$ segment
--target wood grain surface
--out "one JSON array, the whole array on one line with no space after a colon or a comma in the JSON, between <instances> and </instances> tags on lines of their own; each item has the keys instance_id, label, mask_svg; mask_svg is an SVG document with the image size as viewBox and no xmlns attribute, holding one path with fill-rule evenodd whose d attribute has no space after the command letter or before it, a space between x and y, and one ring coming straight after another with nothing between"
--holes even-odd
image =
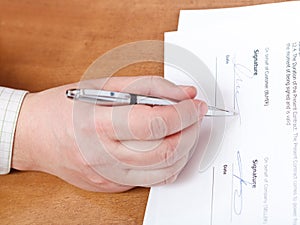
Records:
<instances>
[{"instance_id":1,"label":"wood grain surface","mask_svg":"<svg viewBox=\"0 0 300 225\"><path fill-rule=\"evenodd\" d=\"M163 40L163 32L177 30L179 9L215 8L241 6L273 2L280 2L272 0L187 0L183 1L173 0L146 0L140 1L132 0L0 0L0 85L28 90L34 92L79 80L86 69L96 58L108 51L120 45L141 40ZM137 188L124 193L116 194L93 193L81 190L51 175L35 172L21 172L13 171L10 175L0 177L0 224L103 224L107 225L114 224L119 225L142 224L149 189L143 188ZM163 75L163 65L159 63L139 63L120 70L116 75ZM163 55L162 48L160 54Z\"/></svg>"}]
</instances>

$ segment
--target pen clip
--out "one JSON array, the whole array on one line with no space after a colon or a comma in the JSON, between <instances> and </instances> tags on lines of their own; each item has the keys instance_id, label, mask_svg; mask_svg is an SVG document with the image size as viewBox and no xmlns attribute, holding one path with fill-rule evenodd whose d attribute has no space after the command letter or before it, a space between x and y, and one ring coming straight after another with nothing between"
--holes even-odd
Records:
<instances>
[{"instance_id":1,"label":"pen clip","mask_svg":"<svg viewBox=\"0 0 300 225\"><path fill-rule=\"evenodd\" d=\"M125 105L129 105L131 101L131 94L127 93L116 92L110 91L101 90L87 89L70 89L66 91L67 98L68 97L72 99L81 101L89 103L101 105L106 106L114 106Z\"/></svg>"}]
</instances>

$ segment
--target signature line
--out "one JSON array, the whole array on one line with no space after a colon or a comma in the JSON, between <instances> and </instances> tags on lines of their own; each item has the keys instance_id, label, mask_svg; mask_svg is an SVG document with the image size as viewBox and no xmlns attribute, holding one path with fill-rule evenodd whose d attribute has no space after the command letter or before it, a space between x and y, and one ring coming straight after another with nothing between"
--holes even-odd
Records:
<instances>
[{"instance_id":1,"label":"signature line","mask_svg":"<svg viewBox=\"0 0 300 225\"><path fill-rule=\"evenodd\" d=\"M215 171L215 167L213 167L212 176L212 187L211 194L212 192L211 197L211 212L210 225L214 224L213 223L213 211L214 195L214 185Z\"/></svg>"},{"instance_id":2,"label":"signature line","mask_svg":"<svg viewBox=\"0 0 300 225\"><path fill-rule=\"evenodd\" d=\"M233 90L234 94L233 92L233 100L234 112L236 109L236 73L234 73L234 82L233 86L234 85Z\"/></svg>"},{"instance_id":3,"label":"signature line","mask_svg":"<svg viewBox=\"0 0 300 225\"><path fill-rule=\"evenodd\" d=\"M217 81L218 77L218 59L216 56L215 69L215 106L217 106L217 89L218 85Z\"/></svg>"}]
</instances>

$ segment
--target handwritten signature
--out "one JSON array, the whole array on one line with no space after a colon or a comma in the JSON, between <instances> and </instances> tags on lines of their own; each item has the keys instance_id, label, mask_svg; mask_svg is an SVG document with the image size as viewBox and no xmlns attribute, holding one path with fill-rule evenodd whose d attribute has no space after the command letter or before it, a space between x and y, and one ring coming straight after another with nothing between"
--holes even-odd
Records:
<instances>
[{"instance_id":1,"label":"handwritten signature","mask_svg":"<svg viewBox=\"0 0 300 225\"><path fill-rule=\"evenodd\" d=\"M239 102L239 98L240 90L242 86L242 83L245 78L250 79L251 79L255 76L254 75L250 69L243 65L238 62L237 61L235 57L234 56L231 60L233 67L235 88L234 95L236 110L239 114L240 125L242 121L240 111Z\"/></svg>"},{"instance_id":2,"label":"handwritten signature","mask_svg":"<svg viewBox=\"0 0 300 225\"><path fill-rule=\"evenodd\" d=\"M234 188L233 192L233 201L232 205L234 213L237 215L241 215L243 207L243 190L244 186L251 185L252 185L252 183L247 181L243 178L243 175L241 155L239 151L237 151L237 156L236 154L237 160L238 172L237 174L233 174L233 179L237 180L237 187Z\"/></svg>"}]
</instances>

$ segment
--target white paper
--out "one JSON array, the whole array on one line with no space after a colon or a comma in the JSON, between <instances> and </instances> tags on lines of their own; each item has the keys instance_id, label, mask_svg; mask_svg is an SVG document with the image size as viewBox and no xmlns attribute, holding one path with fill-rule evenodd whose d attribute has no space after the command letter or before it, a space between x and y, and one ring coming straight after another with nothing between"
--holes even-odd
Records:
<instances>
[{"instance_id":1,"label":"white paper","mask_svg":"<svg viewBox=\"0 0 300 225\"><path fill-rule=\"evenodd\" d=\"M291 123L293 116L298 119L296 110L286 110L288 102L292 105L293 98L290 93L290 100L287 101L286 87L290 86L290 91L298 86L293 81L291 76L290 85L286 85L287 61L291 64L298 62L294 69L298 74L300 62L299 57L299 45L300 35L296 28L299 20L291 20L289 16L275 19L285 21L286 27L270 28L266 34L262 26L255 26L251 22L243 23L241 21L226 23L226 17L222 18L227 30L226 37L221 35L222 31L215 29L211 26L205 30L183 32L183 22L179 33L166 33L165 41L179 45L191 51L202 59L211 70L214 77L218 73L218 84L222 90L225 106L236 108L238 103L240 117L226 118L226 131L219 154L211 167L200 173L201 151L206 146L211 124L207 118L204 123L198 150L177 181L173 184L151 189L144 222L145 225L170 224L299 224L299 202L298 193L299 181L297 177L299 172L298 161L298 140L297 131L293 130L293 126L299 127L299 122ZM165 66L165 77L175 83L194 84L194 80L176 68ZM257 75L253 76L253 57L258 49L258 59ZM201 81L195 85L201 90ZM284 34L277 31L282 29L287 30ZM168 48L164 55L168 58ZM286 118L289 111L290 121ZM200 91L199 97L205 97ZM294 60L292 54L297 53ZM260 30L256 36L255 30ZM290 54L287 48L289 42ZM237 30L244 30L240 34ZM295 97L297 105L299 99ZM298 75L295 80L300 80ZM221 26L216 23L217 28Z\"/></svg>"}]
</instances>

